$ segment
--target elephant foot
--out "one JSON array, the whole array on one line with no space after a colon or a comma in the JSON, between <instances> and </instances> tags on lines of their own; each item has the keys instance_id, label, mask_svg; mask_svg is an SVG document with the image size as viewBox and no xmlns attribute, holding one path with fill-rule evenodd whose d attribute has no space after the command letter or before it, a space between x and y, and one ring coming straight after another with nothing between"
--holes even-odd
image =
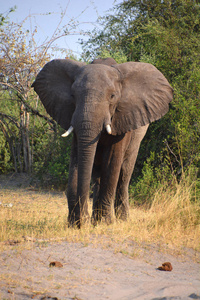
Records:
<instances>
[{"instance_id":1,"label":"elephant foot","mask_svg":"<svg viewBox=\"0 0 200 300\"><path fill-rule=\"evenodd\" d=\"M89 214L85 215L80 217L75 215L71 216L73 215L69 215L68 218L68 225L69 229L71 227L79 229L84 225L88 223L89 223Z\"/></svg>"},{"instance_id":2,"label":"elephant foot","mask_svg":"<svg viewBox=\"0 0 200 300\"><path fill-rule=\"evenodd\" d=\"M91 221L92 225L95 226L99 223L101 222L102 216L102 210L100 209L94 209L92 214Z\"/></svg>"},{"instance_id":3,"label":"elephant foot","mask_svg":"<svg viewBox=\"0 0 200 300\"><path fill-rule=\"evenodd\" d=\"M102 222L108 225L112 224L114 221L114 217L110 210L105 212L104 210L102 218Z\"/></svg>"},{"instance_id":4,"label":"elephant foot","mask_svg":"<svg viewBox=\"0 0 200 300\"><path fill-rule=\"evenodd\" d=\"M123 205L120 205L115 207L115 212L116 218L121 220L123 221L127 221L127 220L129 216L129 209Z\"/></svg>"},{"instance_id":5,"label":"elephant foot","mask_svg":"<svg viewBox=\"0 0 200 300\"><path fill-rule=\"evenodd\" d=\"M104 223L108 225L113 223L114 221L114 219L111 213L107 214L104 212L103 214L102 210L99 211L93 211L92 218L91 217L91 222L93 226L97 226L98 223Z\"/></svg>"},{"instance_id":6,"label":"elephant foot","mask_svg":"<svg viewBox=\"0 0 200 300\"><path fill-rule=\"evenodd\" d=\"M81 225L80 218L77 218L74 216L69 215L68 218L68 228L75 228L80 229Z\"/></svg>"},{"instance_id":7,"label":"elephant foot","mask_svg":"<svg viewBox=\"0 0 200 300\"><path fill-rule=\"evenodd\" d=\"M94 227L98 225L97 224L99 223L99 221L92 217L91 219L91 223Z\"/></svg>"},{"instance_id":8,"label":"elephant foot","mask_svg":"<svg viewBox=\"0 0 200 300\"><path fill-rule=\"evenodd\" d=\"M127 221L128 219L128 214L121 214L117 216L117 219L124 221Z\"/></svg>"},{"instance_id":9,"label":"elephant foot","mask_svg":"<svg viewBox=\"0 0 200 300\"><path fill-rule=\"evenodd\" d=\"M113 223L114 221L114 219L110 216L106 216L102 217L102 222L106 224L107 225L109 225Z\"/></svg>"}]
</instances>

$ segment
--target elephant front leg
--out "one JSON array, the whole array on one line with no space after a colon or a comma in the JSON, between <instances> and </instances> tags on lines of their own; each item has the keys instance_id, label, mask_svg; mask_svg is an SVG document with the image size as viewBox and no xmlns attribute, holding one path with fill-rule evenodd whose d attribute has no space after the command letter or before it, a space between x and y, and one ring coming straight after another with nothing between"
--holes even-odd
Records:
<instances>
[{"instance_id":1,"label":"elephant front leg","mask_svg":"<svg viewBox=\"0 0 200 300\"><path fill-rule=\"evenodd\" d=\"M104 159L104 162L102 166L103 168L101 174L101 178L99 196L99 201L101 209L99 213L100 215L107 224L112 223L114 218L114 202L116 191L119 176L121 167L122 159L123 152L122 151L121 147L116 145L113 145L111 149L108 153L106 159Z\"/></svg>"},{"instance_id":2,"label":"elephant front leg","mask_svg":"<svg viewBox=\"0 0 200 300\"><path fill-rule=\"evenodd\" d=\"M76 224L80 218L80 209L79 204L77 201L77 192L78 164L78 158L77 143L75 137L73 137L71 155L70 165L69 170L69 174L67 190L66 194L67 196L69 213L68 218L69 225L76 225Z\"/></svg>"},{"instance_id":3,"label":"elephant front leg","mask_svg":"<svg viewBox=\"0 0 200 300\"><path fill-rule=\"evenodd\" d=\"M92 180L94 185L93 186L93 199L92 216L92 220L91 218L92 223L94 226L97 225L97 222L101 221L102 212L102 208L99 197L100 187L100 172L99 168L95 168L93 169Z\"/></svg>"}]
</instances>

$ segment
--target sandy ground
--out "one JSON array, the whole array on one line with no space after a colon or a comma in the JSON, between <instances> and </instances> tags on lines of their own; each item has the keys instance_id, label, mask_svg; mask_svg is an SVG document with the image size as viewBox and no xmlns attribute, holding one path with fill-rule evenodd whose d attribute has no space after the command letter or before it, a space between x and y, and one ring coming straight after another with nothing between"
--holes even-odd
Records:
<instances>
[{"instance_id":1,"label":"sandy ground","mask_svg":"<svg viewBox=\"0 0 200 300\"><path fill-rule=\"evenodd\" d=\"M48 299L101 300L106 299L117 300L148 299L200 299L200 258L199 253L193 253L185 250L185 255L177 256L173 256L163 252L155 245L147 246L140 246L135 243L130 244L131 250L136 253L140 252L140 256L130 257L121 253L117 253L116 246L109 248L103 244L101 238L101 243L90 244L72 243L65 241L58 243L52 243L44 241L32 241L11 245L6 245L6 250L0 253L0 299L18 299L22 300L31 299ZM170 262L174 269L170 272L161 271L157 268L165 262ZM55 261L59 262L60 267L49 267L50 263ZM13 177L7 183L12 184Z\"/></svg>"},{"instance_id":2,"label":"sandy ground","mask_svg":"<svg viewBox=\"0 0 200 300\"><path fill-rule=\"evenodd\" d=\"M130 258L120 253L116 253L112 250L106 250L99 246L95 247L91 245L85 246L80 243L75 243L61 242L63 243L40 245L32 244L32 249L19 250L17 245L0 254L0 276L1 280L0 285L0 299L56 299L95 300L110 299L114 300L151 299L200 299L200 265L186 257L180 259L170 255L161 253L153 249L147 251L142 258ZM160 271L156 268L166 261L170 261L173 267L171 272ZM56 261L62 263L62 267L50 267L49 264Z\"/></svg>"}]
</instances>

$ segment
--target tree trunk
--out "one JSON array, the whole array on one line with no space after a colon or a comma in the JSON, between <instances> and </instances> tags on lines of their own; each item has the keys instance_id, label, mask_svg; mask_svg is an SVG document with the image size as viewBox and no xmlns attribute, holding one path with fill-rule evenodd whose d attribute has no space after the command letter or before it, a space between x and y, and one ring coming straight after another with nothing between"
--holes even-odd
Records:
<instances>
[{"instance_id":1,"label":"tree trunk","mask_svg":"<svg viewBox=\"0 0 200 300\"><path fill-rule=\"evenodd\" d=\"M23 153L24 171L25 172L30 173L32 168L31 151L29 136L29 113L27 112L25 107L23 103L20 108L20 115L21 123L20 121L21 133L22 145Z\"/></svg>"}]
</instances>

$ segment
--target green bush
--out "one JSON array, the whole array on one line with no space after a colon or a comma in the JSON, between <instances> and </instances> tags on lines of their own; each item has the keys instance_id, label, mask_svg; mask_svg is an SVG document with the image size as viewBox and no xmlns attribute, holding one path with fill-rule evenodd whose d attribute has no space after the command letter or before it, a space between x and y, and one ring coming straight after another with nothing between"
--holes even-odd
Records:
<instances>
[{"instance_id":1,"label":"green bush","mask_svg":"<svg viewBox=\"0 0 200 300\"><path fill-rule=\"evenodd\" d=\"M58 131L55 137L51 137L46 143L46 145L41 152L40 165L37 162L37 167L35 168L35 172L36 176L40 181L41 185L45 187L59 189L64 190L66 186L68 180L69 168L71 148L71 142L72 138L71 136L67 138L62 138L61 135L64 131L58 127ZM41 161L42 157L44 161Z\"/></svg>"},{"instance_id":2,"label":"green bush","mask_svg":"<svg viewBox=\"0 0 200 300\"><path fill-rule=\"evenodd\" d=\"M8 173L12 171L13 171L13 167L11 154L9 150L9 148L5 139L2 132L0 132L0 173L5 174L3 173Z\"/></svg>"}]
</instances>

